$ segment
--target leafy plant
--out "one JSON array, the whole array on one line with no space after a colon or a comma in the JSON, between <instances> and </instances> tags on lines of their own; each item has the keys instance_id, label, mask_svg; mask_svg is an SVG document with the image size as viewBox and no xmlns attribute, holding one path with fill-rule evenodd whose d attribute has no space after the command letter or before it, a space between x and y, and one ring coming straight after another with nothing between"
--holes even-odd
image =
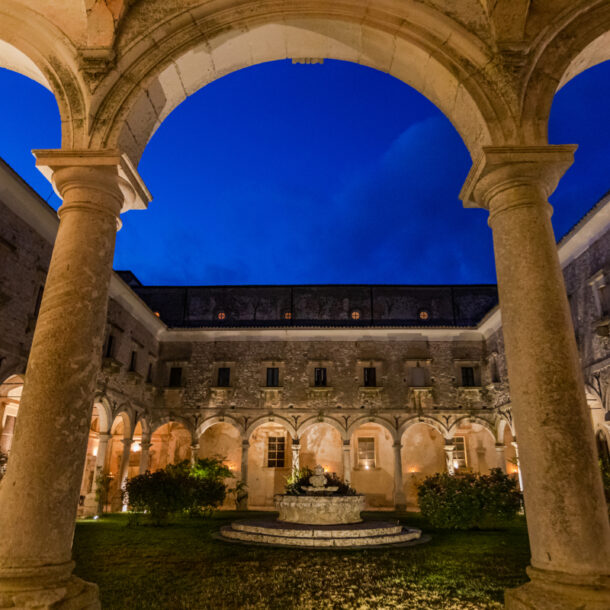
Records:
<instances>
[{"instance_id":1,"label":"leafy plant","mask_svg":"<svg viewBox=\"0 0 610 610\"><path fill-rule=\"evenodd\" d=\"M307 493L304 488L310 486L309 478L314 475L314 471L307 466L302 468L294 468L286 481L285 493L289 495L299 495ZM326 487L338 487L337 491L329 492L330 491L320 492L320 495L345 495L349 496L357 494L356 490L346 483L334 473L325 473L327 483Z\"/></svg>"},{"instance_id":2,"label":"leafy plant","mask_svg":"<svg viewBox=\"0 0 610 610\"><path fill-rule=\"evenodd\" d=\"M467 474L454 476L444 473L437 473L424 479L418 489L419 506L423 516L428 520L433 527L445 529L481 529L506 526L515 520L521 505L521 495L516 477L507 475L500 468L494 468L489 475Z\"/></svg>"},{"instance_id":3,"label":"leafy plant","mask_svg":"<svg viewBox=\"0 0 610 610\"><path fill-rule=\"evenodd\" d=\"M222 458L207 458L196 461L192 466L188 460L177 464L168 466L164 469L152 473L148 471L127 481L125 488L126 499L133 513L145 513L155 525L164 525L174 513L187 512L192 515L209 516L215 508L224 502L228 490L224 479L234 477L229 468L222 462ZM132 524L139 524L139 516L130 519Z\"/></svg>"}]
</instances>

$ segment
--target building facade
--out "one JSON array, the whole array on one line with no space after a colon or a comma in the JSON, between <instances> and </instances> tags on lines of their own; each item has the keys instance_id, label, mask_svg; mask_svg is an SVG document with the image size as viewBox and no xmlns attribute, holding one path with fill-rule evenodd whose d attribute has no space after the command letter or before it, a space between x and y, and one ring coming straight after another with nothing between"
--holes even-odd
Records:
<instances>
[{"instance_id":1,"label":"building facade","mask_svg":"<svg viewBox=\"0 0 610 610\"><path fill-rule=\"evenodd\" d=\"M81 490L80 514L93 514L98 508L95 492L99 474L111 475L108 503L115 511L121 508L120 487L127 477L188 458L222 456L247 487L249 508L269 508L293 467L320 464L348 481L365 496L369 508L417 507L417 483L434 472L470 470L483 473L497 467L518 476L518 440L513 422L496 286L290 286L144 287L131 272L117 272L112 276L102 364L99 372ZM0 166L0 418L0 450L10 454L28 356L58 221L55 213L4 162ZM610 288L605 284L610 270L610 197L603 198L558 245L599 452L607 451L610 434L608 391L610 380Z\"/></svg>"}]
</instances>

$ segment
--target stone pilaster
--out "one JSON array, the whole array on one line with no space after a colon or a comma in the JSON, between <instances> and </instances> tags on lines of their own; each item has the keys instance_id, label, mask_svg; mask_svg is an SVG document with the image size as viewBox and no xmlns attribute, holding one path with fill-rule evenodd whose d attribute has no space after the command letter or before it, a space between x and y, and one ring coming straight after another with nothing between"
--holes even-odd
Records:
<instances>
[{"instance_id":1,"label":"stone pilaster","mask_svg":"<svg viewBox=\"0 0 610 610\"><path fill-rule=\"evenodd\" d=\"M506 474L506 465L505 448L504 444L500 443L496 443L495 445L496 463L496 467L501 469Z\"/></svg>"},{"instance_id":2,"label":"stone pilaster","mask_svg":"<svg viewBox=\"0 0 610 610\"><path fill-rule=\"evenodd\" d=\"M89 516L102 512L103 498L96 499L98 483L98 477L104 473L108 444L111 437L110 433L100 433L98 437L98 442L94 475L93 487L90 493L88 493L85 502L85 515Z\"/></svg>"},{"instance_id":3,"label":"stone pilaster","mask_svg":"<svg viewBox=\"0 0 610 610\"><path fill-rule=\"evenodd\" d=\"M190 461L193 466L199 458L199 451L200 447L199 443L192 443L191 446L191 450Z\"/></svg>"},{"instance_id":4,"label":"stone pilaster","mask_svg":"<svg viewBox=\"0 0 610 610\"><path fill-rule=\"evenodd\" d=\"M446 469L448 474L453 475L455 474L454 455L455 450L455 446L452 439L445 439L444 449L445 455Z\"/></svg>"},{"instance_id":5,"label":"stone pilaster","mask_svg":"<svg viewBox=\"0 0 610 610\"><path fill-rule=\"evenodd\" d=\"M0 436L0 452L7 454L9 453L11 448L15 425L16 417L9 414L6 418L2 432Z\"/></svg>"},{"instance_id":6,"label":"stone pilaster","mask_svg":"<svg viewBox=\"0 0 610 610\"><path fill-rule=\"evenodd\" d=\"M101 365L101 354L116 233L121 210L142 206L149 196L133 168L115 151L36 151L37 162L52 178L54 186L64 201L58 212L60 221L28 362L25 381L11 453L11 462L0 491L0 607L99 607L97 587L72 576L71 549L92 411L95 380Z\"/></svg>"},{"instance_id":7,"label":"stone pilaster","mask_svg":"<svg viewBox=\"0 0 610 610\"><path fill-rule=\"evenodd\" d=\"M143 438L140 443L141 447L141 451L139 469L139 474L143 474L149 469L150 459L150 450L152 443L150 439Z\"/></svg>"},{"instance_id":8,"label":"stone pilaster","mask_svg":"<svg viewBox=\"0 0 610 610\"><path fill-rule=\"evenodd\" d=\"M292 469L300 469L300 439L292 439Z\"/></svg>"},{"instance_id":9,"label":"stone pilaster","mask_svg":"<svg viewBox=\"0 0 610 610\"><path fill-rule=\"evenodd\" d=\"M348 440L343 440L343 478L346 484L350 485L351 483L352 460L351 453L351 442Z\"/></svg>"},{"instance_id":10,"label":"stone pilaster","mask_svg":"<svg viewBox=\"0 0 610 610\"><path fill-rule=\"evenodd\" d=\"M396 441L393 445L394 453L394 503L396 511L406 511L406 497L404 491L404 487L402 463L402 458L401 453L402 445L400 441Z\"/></svg>"},{"instance_id":11,"label":"stone pilaster","mask_svg":"<svg viewBox=\"0 0 610 610\"><path fill-rule=\"evenodd\" d=\"M243 440L242 443L241 468L240 471L241 482L246 486L246 494L237 507L239 511L240 510L247 510L248 500L247 494L248 484L248 460L249 448L250 444L248 440Z\"/></svg>"},{"instance_id":12,"label":"stone pilaster","mask_svg":"<svg viewBox=\"0 0 610 610\"><path fill-rule=\"evenodd\" d=\"M530 583L506 592L506 608L610 608L610 527L585 396L582 376L567 297L550 218L552 211L548 198L573 159L574 146L548 146L532 147L509 146L505 147L486 147L468 177L461 196L464 201L488 209L493 238L513 415L519 439L520 459L531 551Z\"/></svg>"}]
</instances>

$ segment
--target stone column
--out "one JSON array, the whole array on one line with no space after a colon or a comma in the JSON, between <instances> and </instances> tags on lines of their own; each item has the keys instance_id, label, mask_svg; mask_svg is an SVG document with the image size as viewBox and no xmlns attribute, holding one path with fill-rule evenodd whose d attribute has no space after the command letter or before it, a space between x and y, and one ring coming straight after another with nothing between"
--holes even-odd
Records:
<instances>
[{"instance_id":1,"label":"stone column","mask_svg":"<svg viewBox=\"0 0 610 610\"><path fill-rule=\"evenodd\" d=\"M243 440L242 443L241 468L240 473L241 481L245 486L245 492L246 494L238 504L237 507L238 510L247 510L248 502L248 497L247 493L248 489L248 459L249 447L250 445L248 440Z\"/></svg>"},{"instance_id":2,"label":"stone column","mask_svg":"<svg viewBox=\"0 0 610 610\"><path fill-rule=\"evenodd\" d=\"M130 438L124 438L120 441L123 445L123 450L120 463L119 470L117 474L117 485L116 494L112 500L112 511L122 510L126 510L126 505L123 498L123 488L128 477L128 473L131 451L131 446L134 440Z\"/></svg>"},{"instance_id":3,"label":"stone column","mask_svg":"<svg viewBox=\"0 0 610 610\"><path fill-rule=\"evenodd\" d=\"M98 483L97 482L98 477L104 472L108 443L112 435L108 433L100 433L98 437L98 442L94 475L93 487L90 493L87 494L85 501L85 515L88 516L102 512L101 509L104 499L100 497L99 500L96 500L96 495Z\"/></svg>"},{"instance_id":4,"label":"stone column","mask_svg":"<svg viewBox=\"0 0 610 610\"><path fill-rule=\"evenodd\" d=\"M532 582L506 592L506 608L610 608L610 526L587 408L582 375L567 297L550 218L552 210L547 200L573 159L574 146L486 147L468 176L461 199L489 210L489 223L492 230L513 416L519 438L525 503L532 558L528 573Z\"/></svg>"},{"instance_id":5,"label":"stone column","mask_svg":"<svg viewBox=\"0 0 610 610\"><path fill-rule=\"evenodd\" d=\"M519 487L522 492L523 492L523 483L520 464L519 455L518 445L516 441L517 440L515 440L511 442L511 444L514 448L515 452L515 457L517 464L517 471L519 482Z\"/></svg>"},{"instance_id":6,"label":"stone column","mask_svg":"<svg viewBox=\"0 0 610 610\"><path fill-rule=\"evenodd\" d=\"M292 470L300 468L300 439L292 439Z\"/></svg>"},{"instance_id":7,"label":"stone column","mask_svg":"<svg viewBox=\"0 0 610 610\"><path fill-rule=\"evenodd\" d=\"M200 446L199 443L192 443L191 446L191 454L190 459L191 465L194 465L198 459L199 455L199 450Z\"/></svg>"},{"instance_id":8,"label":"stone column","mask_svg":"<svg viewBox=\"0 0 610 610\"><path fill-rule=\"evenodd\" d=\"M451 475L455 475L454 456L455 446L452 439L445 439L445 445L444 445L446 465L447 473Z\"/></svg>"},{"instance_id":9,"label":"stone column","mask_svg":"<svg viewBox=\"0 0 610 610\"><path fill-rule=\"evenodd\" d=\"M121 209L128 196L128 206L136 201L136 192L146 192L133 168L115 151L36 151L38 166L46 166L63 201L58 213L60 221L28 362L19 415L12 446L10 466L0 489L0 607L49 606L99 607L97 587L72 576L73 565L71 549L93 404L95 381L101 365L102 346L116 233Z\"/></svg>"},{"instance_id":10,"label":"stone column","mask_svg":"<svg viewBox=\"0 0 610 610\"><path fill-rule=\"evenodd\" d=\"M15 416L7 415L5 421L5 423L0 436L0 452L7 454L10 452L12 443L16 418Z\"/></svg>"},{"instance_id":11,"label":"stone column","mask_svg":"<svg viewBox=\"0 0 610 610\"><path fill-rule=\"evenodd\" d=\"M402 445L400 441L396 441L393 446L394 450L394 503L396 511L406 511L406 498L404 491L403 473L401 451Z\"/></svg>"},{"instance_id":12,"label":"stone column","mask_svg":"<svg viewBox=\"0 0 610 610\"><path fill-rule=\"evenodd\" d=\"M345 483L349 485L351 484L351 473L352 467L351 448L351 444L350 440L343 440L343 478Z\"/></svg>"},{"instance_id":13,"label":"stone column","mask_svg":"<svg viewBox=\"0 0 610 610\"><path fill-rule=\"evenodd\" d=\"M139 469L139 474L143 474L149 469L150 455L150 448L152 444L150 439L142 438L140 445L141 445L141 451Z\"/></svg>"},{"instance_id":14,"label":"stone column","mask_svg":"<svg viewBox=\"0 0 610 610\"><path fill-rule=\"evenodd\" d=\"M506 467L505 448L504 444L500 443L496 443L495 446L496 459L497 467L501 469L506 474Z\"/></svg>"}]
</instances>

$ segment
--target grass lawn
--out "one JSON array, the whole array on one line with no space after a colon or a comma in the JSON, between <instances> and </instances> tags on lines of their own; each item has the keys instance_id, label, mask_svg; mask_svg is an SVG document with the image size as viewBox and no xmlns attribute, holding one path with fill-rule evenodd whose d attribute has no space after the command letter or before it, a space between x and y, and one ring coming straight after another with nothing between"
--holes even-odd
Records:
<instances>
[{"instance_id":1,"label":"grass lawn","mask_svg":"<svg viewBox=\"0 0 610 610\"><path fill-rule=\"evenodd\" d=\"M234 519L261 516L257 513L222 512L212 519L182 519L164 528L148 526L128 527L126 515L109 515L97 521L88 520L77 522L74 549L77 576L99 584L103 608L115 609L232 608L314 609L325 608L397 608L420 609L430 608L461 609L500 608L504 589L526 582L525 568L529 561L529 548L524 520L508 531L464 532L441 532L430 529L418 514L410 514L403 520L433 535L429 543L414 547L356 551L315 551L253 547L227 543L211 538L219 528ZM367 513L368 518L387 519L393 517L391 513Z\"/></svg>"}]
</instances>

